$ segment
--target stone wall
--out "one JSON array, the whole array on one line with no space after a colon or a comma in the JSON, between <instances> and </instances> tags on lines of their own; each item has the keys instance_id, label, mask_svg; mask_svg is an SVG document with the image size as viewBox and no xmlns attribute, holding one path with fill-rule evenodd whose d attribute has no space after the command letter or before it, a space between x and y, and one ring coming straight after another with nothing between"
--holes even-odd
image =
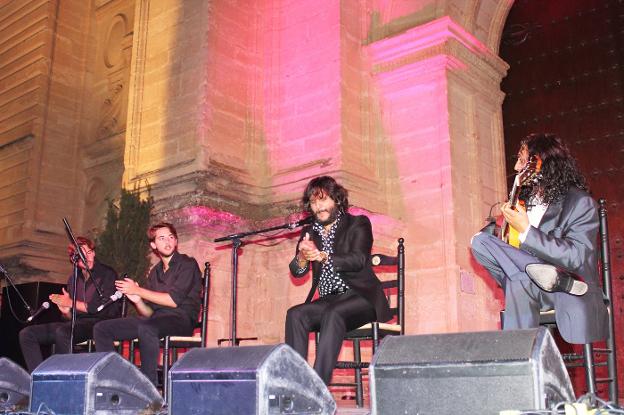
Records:
<instances>
[{"instance_id":1,"label":"stone wall","mask_svg":"<svg viewBox=\"0 0 624 415\"><path fill-rule=\"evenodd\" d=\"M4 2L0 12L2 45L0 103L3 108L0 124L1 195L0 200L0 257L17 281L34 280L65 281L68 270L65 251L67 240L61 218L67 218L75 233L94 236L93 230L101 226L106 206L105 200L118 194L123 170L123 156L133 23L134 2L124 0L100 0L92 2L72 2L29 0Z\"/></svg>"},{"instance_id":2,"label":"stone wall","mask_svg":"<svg viewBox=\"0 0 624 415\"><path fill-rule=\"evenodd\" d=\"M423 1L420 8L389 7L386 2L346 2L324 5L295 1L170 2L137 2L126 144L124 182L127 186L152 186L157 217L171 221L181 228L181 249L213 264L210 343L229 334L231 252L228 246L211 242L215 237L287 222L297 217L300 193L309 179L320 174L334 174L350 191L351 204L371 214L378 248L391 253L399 235L406 238L408 274L408 333L478 330L497 327L499 306L492 283L475 275L468 249L470 237L481 226L490 204L505 194L500 82L508 66L496 56L498 37L511 2L452 2L441 8ZM285 310L305 298L310 281L293 281L285 267L293 251L295 233L244 244L239 262L238 331L242 337L259 337L262 343L282 340Z\"/></svg>"},{"instance_id":3,"label":"stone wall","mask_svg":"<svg viewBox=\"0 0 624 415\"><path fill-rule=\"evenodd\" d=\"M231 1L192 0L61 2L9 2L0 15L9 20L25 15L40 40L32 58L19 41L20 28L4 29L0 34L17 45L8 53L33 62L31 71L15 65L16 79L0 92L3 102L11 102L32 89L36 99L28 118L15 108L15 120L4 123L0 157L11 162L6 182L11 196L2 200L4 219L0 242L3 253L61 276L64 270L62 216L69 216L80 234L100 226L107 199L121 186L146 190L149 185L156 202L155 219L172 221L179 229L181 251L211 263L213 272L208 345L229 334L231 251L228 245L213 243L215 237L291 221L300 216L299 198L308 179L323 174L335 175L349 190L352 205L372 218L376 250L391 254L400 235L407 240L407 333L420 333L496 329L499 305L492 283L475 275L468 249L470 236L479 229L491 203L502 199L505 193L500 82L508 67L497 55L500 32L512 1L385 1L305 2L297 0ZM295 245L296 231L250 238L240 251L238 297L238 335L267 343L282 341L285 310L304 299L311 281L291 279L286 269ZM45 243L45 255L30 248ZM37 11L27 16L25 7Z\"/></svg>"}]
</instances>

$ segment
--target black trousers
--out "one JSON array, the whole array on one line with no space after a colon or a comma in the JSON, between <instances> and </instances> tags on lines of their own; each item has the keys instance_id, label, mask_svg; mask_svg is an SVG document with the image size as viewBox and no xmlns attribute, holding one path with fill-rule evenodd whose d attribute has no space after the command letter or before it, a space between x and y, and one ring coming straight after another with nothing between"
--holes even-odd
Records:
<instances>
[{"instance_id":1,"label":"black trousers","mask_svg":"<svg viewBox=\"0 0 624 415\"><path fill-rule=\"evenodd\" d=\"M28 371L31 372L43 361L41 346L46 345L54 345L54 352L58 354L70 352L70 339L71 321L66 321L28 326L22 329L19 334L19 339L22 352ZM74 344L79 343L92 338L92 328L100 319L86 319L77 319L74 332Z\"/></svg>"},{"instance_id":2,"label":"black trousers","mask_svg":"<svg viewBox=\"0 0 624 415\"><path fill-rule=\"evenodd\" d=\"M191 336L193 331L193 324L186 316L170 313L157 311L151 317L129 317L103 321L94 326L93 332L97 352L114 351L114 340L129 340L138 339L141 359L141 370L153 384L157 386L157 369L161 338L167 336Z\"/></svg>"},{"instance_id":3,"label":"black trousers","mask_svg":"<svg viewBox=\"0 0 624 415\"><path fill-rule=\"evenodd\" d=\"M351 289L345 293L325 296L315 301L298 305L291 308L287 312L285 328L285 342L307 360L309 333L318 331L320 335L317 353L314 365L314 370L327 385L331 380L332 373L337 361L345 334L350 331L376 319L376 313L372 304Z\"/></svg>"}]
</instances>

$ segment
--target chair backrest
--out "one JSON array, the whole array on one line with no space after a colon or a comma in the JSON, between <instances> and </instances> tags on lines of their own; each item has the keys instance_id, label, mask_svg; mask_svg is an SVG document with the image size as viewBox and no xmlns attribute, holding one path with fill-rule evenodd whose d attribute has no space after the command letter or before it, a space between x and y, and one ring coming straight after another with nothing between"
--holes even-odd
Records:
<instances>
[{"instance_id":1,"label":"chair backrest","mask_svg":"<svg viewBox=\"0 0 624 415\"><path fill-rule=\"evenodd\" d=\"M603 290L605 299L611 309L612 295L611 270L610 251L607 217L606 199L599 199L599 226L600 260L600 269L602 276Z\"/></svg>"},{"instance_id":2,"label":"chair backrest","mask_svg":"<svg viewBox=\"0 0 624 415\"><path fill-rule=\"evenodd\" d=\"M618 401L617 357L615 337L615 330L612 295L611 268L609 238L607 219L606 199L599 199L599 221L600 255L600 261L604 296L606 305L608 310L608 330L609 334L606 340L607 358L607 367L611 381L609 387L609 399L614 402Z\"/></svg>"},{"instance_id":3,"label":"chair backrest","mask_svg":"<svg viewBox=\"0 0 624 415\"><path fill-rule=\"evenodd\" d=\"M390 256L382 254L372 254L371 259L374 270L378 274L382 274L390 272L396 273L395 278L387 280L382 280L382 287L390 303L392 295L396 295L396 306L391 306L391 310L396 318L396 322L400 327L400 333L404 335L405 329L404 325L405 305L404 297L405 289L405 256L404 239L399 237L397 248L397 256Z\"/></svg>"},{"instance_id":4,"label":"chair backrest","mask_svg":"<svg viewBox=\"0 0 624 415\"><path fill-rule=\"evenodd\" d=\"M205 262L205 266L203 276L202 303L200 314L201 345L202 347L206 347L207 337L208 310L209 301L210 279L210 273L211 271L209 262Z\"/></svg>"}]
</instances>

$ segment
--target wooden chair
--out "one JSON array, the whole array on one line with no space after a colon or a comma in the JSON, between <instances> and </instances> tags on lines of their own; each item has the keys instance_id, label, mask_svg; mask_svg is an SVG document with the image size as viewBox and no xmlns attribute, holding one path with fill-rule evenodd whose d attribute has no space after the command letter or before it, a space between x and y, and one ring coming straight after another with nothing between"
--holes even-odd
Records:
<instances>
[{"instance_id":1,"label":"wooden chair","mask_svg":"<svg viewBox=\"0 0 624 415\"><path fill-rule=\"evenodd\" d=\"M368 368L370 362L362 361L361 352L361 341L366 340L372 340L372 352L375 353L381 339L389 335L403 335L405 331L404 321L405 305L404 301L405 273L405 261L404 238L398 238L397 256L389 256L381 254L370 255L374 270L378 274L385 274L391 272L396 276L392 280L382 281L382 287L390 303L394 296L396 305L390 308L395 318L389 323L373 322L364 325L346 334L344 341L352 341L354 358L352 361L338 361L336 365L337 369L354 369L354 383L333 383L329 386L339 386L356 387L356 403L358 407L363 407L363 370ZM316 333L316 339L318 344L319 333Z\"/></svg>"}]
</instances>

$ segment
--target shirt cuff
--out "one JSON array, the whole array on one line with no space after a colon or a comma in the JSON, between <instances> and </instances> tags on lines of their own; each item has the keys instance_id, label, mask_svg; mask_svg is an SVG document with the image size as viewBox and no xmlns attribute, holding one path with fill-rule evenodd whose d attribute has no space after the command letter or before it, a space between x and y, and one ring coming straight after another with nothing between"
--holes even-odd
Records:
<instances>
[{"instance_id":1,"label":"shirt cuff","mask_svg":"<svg viewBox=\"0 0 624 415\"><path fill-rule=\"evenodd\" d=\"M518 238L521 243L524 243L527 237L528 233L530 230L532 226L530 225L529 225L526 230L518 235Z\"/></svg>"}]
</instances>

